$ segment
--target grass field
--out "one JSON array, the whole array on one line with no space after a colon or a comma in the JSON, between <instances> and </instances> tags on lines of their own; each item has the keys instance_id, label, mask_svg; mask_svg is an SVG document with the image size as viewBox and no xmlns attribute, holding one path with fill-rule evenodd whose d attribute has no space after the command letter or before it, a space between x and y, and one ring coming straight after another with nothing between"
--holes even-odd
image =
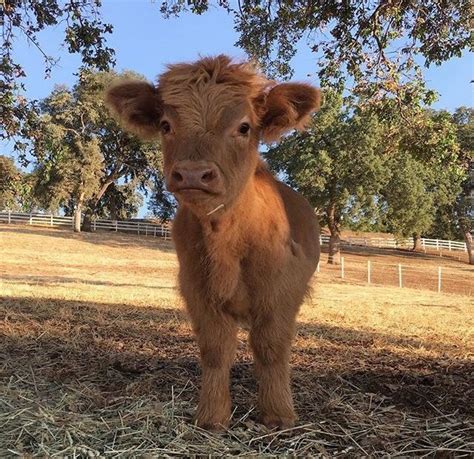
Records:
<instances>
[{"instance_id":1,"label":"grass field","mask_svg":"<svg viewBox=\"0 0 474 459\"><path fill-rule=\"evenodd\" d=\"M407 288L369 286L338 280L335 272L325 266L315 280L313 293L303 306L293 350L293 387L300 419L297 428L281 432L268 431L257 422L255 381L245 332L241 332L238 357L234 367L232 389L235 410L231 428L223 434L211 434L191 425L199 386L198 352L175 287L177 264L172 244L157 239L108 233L74 235L68 231L15 226L0 226L0 456L27 455L82 457L208 455L385 456L408 455L445 457L474 455L474 327L474 297ZM473 273L457 260L443 259L447 264L472 286ZM437 266L440 261L425 255L408 259L412 267ZM398 254L383 255L377 252L379 262L396 263ZM364 253L346 253L346 266L361 259Z\"/></svg>"}]
</instances>

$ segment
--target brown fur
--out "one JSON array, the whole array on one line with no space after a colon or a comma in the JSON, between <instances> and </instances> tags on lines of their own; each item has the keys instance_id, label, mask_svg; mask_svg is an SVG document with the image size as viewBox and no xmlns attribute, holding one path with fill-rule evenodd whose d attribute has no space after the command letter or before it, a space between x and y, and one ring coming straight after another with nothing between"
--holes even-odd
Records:
<instances>
[{"instance_id":1,"label":"brown fur","mask_svg":"<svg viewBox=\"0 0 474 459\"><path fill-rule=\"evenodd\" d=\"M180 206L173 225L173 235L180 265L179 284L198 340L203 371L201 393L196 418L200 426L214 428L228 424L231 412L229 372L234 359L239 321L250 326L250 343L254 353L259 385L259 402L263 422L270 427L292 426L295 420L290 384L289 357L297 312L307 291L307 286L319 259L319 228L313 211L305 199L273 177L257 154L259 139L274 139L293 128L301 128L308 117L319 106L319 91L308 85L291 83L278 85L267 80L250 65L234 63L226 56L203 59L195 63L172 65L160 78L157 88L140 83L142 91L128 82L113 87L108 91L107 101L113 112L123 119L128 128L146 137L158 131L160 122L169 126L162 136L165 178L171 189L177 167L190 164L214 167L220 177L216 193L175 191ZM250 131L243 135L240 130L243 123L250 125Z\"/></svg>"}]
</instances>

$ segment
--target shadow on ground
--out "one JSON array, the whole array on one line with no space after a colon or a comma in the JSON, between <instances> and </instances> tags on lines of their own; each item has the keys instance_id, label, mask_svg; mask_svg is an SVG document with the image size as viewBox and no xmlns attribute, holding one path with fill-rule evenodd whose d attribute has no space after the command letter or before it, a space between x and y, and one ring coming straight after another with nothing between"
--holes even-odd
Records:
<instances>
[{"instance_id":1,"label":"shadow on ground","mask_svg":"<svg viewBox=\"0 0 474 459\"><path fill-rule=\"evenodd\" d=\"M177 287L173 286L154 285L150 284L124 283L101 280L86 279L81 277L57 276L48 276L30 275L20 276L0 273L0 280L15 284L35 286L54 286L64 284L64 285L73 284L81 284L95 286L120 287L129 288L142 288L177 291Z\"/></svg>"},{"instance_id":2,"label":"shadow on ground","mask_svg":"<svg viewBox=\"0 0 474 459\"><path fill-rule=\"evenodd\" d=\"M162 400L169 400L172 389L182 391L181 396L194 403L197 395L199 367L197 359L198 351L184 314L176 309L141 308L118 304L106 304L59 300L53 298L37 300L28 298L0 297L0 360L3 364L1 375L4 385L15 374L41 381L51 387L59 388L63 385L87 384L101 406L123 392L135 396L152 393ZM318 324L302 323L299 327L293 353L293 384L301 420L308 421L330 405L332 395L344 388L350 391L382 396L386 403L395 404L403 410L429 414L460 412L467 413L472 399L472 377L474 369L472 362L456 355L457 349L448 343L428 343L416 338L403 338ZM237 362L232 371L234 399L238 407L236 415L244 413L255 400L256 383L251 370L251 358L245 342L241 342ZM429 348L436 357L417 356L413 349Z\"/></svg>"}]
</instances>

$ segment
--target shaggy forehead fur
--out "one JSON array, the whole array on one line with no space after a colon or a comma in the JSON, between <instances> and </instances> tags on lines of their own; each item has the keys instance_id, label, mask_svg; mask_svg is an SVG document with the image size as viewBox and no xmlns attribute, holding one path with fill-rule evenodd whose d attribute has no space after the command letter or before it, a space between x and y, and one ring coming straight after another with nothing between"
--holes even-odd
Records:
<instances>
[{"instance_id":1,"label":"shaggy forehead fur","mask_svg":"<svg viewBox=\"0 0 474 459\"><path fill-rule=\"evenodd\" d=\"M191 128L198 128L211 129L215 127L227 107L234 107L237 103L248 102L250 121L255 123L260 115L259 108L263 106L266 89L271 84L251 63L235 63L228 57L222 55L214 58L204 58L194 63L182 63L168 66L168 70L159 77L158 85L160 96L165 106L171 106L177 111L181 125Z\"/></svg>"}]
</instances>

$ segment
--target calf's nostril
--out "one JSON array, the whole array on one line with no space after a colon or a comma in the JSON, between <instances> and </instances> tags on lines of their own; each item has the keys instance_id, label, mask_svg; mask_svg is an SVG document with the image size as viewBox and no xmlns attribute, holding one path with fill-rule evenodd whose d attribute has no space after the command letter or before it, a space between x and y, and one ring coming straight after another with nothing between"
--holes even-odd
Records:
<instances>
[{"instance_id":1,"label":"calf's nostril","mask_svg":"<svg viewBox=\"0 0 474 459\"><path fill-rule=\"evenodd\" d=\"M183 181L183 177L179 172L175 171L173 172L172 173L172 177L175 181L179 182Z\"/></svg>"},{"instance_id":2,"label":"calf's nostril","mask_svg":"<svg viewBox=\"0 0 474 459\"><path fill-rule=\"evenodd\" d=\"M202 182L207 183L211 182L215 177L215 173L213 170L209 170L204 173L201 178Z\"/></svg>"}]
</instances>

